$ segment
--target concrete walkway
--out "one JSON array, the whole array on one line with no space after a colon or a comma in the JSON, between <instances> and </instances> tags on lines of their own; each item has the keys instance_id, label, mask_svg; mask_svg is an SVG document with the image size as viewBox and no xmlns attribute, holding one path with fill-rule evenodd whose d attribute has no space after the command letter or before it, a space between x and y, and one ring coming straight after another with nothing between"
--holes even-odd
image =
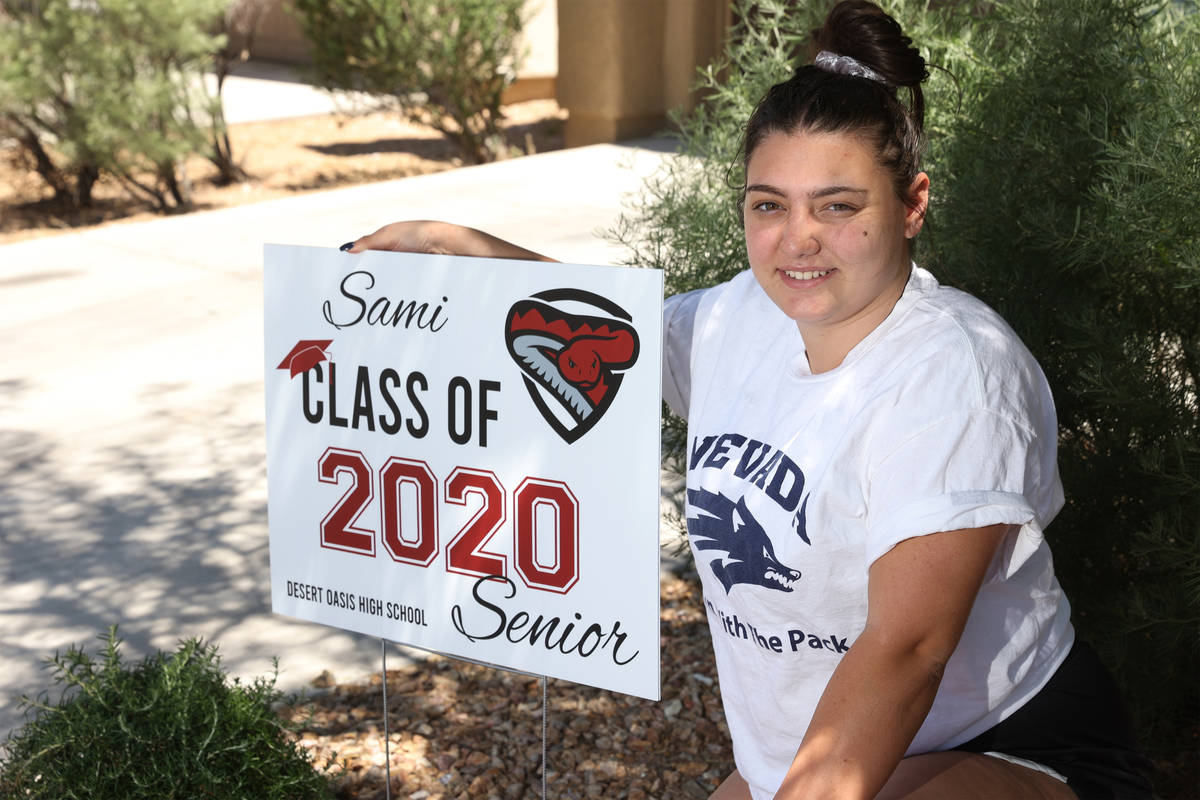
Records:
<instances>
[{"instance_id":1,"label":"concrete walkway","mask_svg":"<svg viewBox=\"0 0 1200 800\"><path fill-rule=\"evenodd\" d=\"M604 145L246 206L23 241L0 248L0 736L20 722L18 696L49 688L41 660L72 643L95 644L94 636L118 622L130 659L196 634L216 641L232 674L262 675L278 655L283 689L298 688L326 668L343 680L378 669L379 641L273 615L269 611L262 341L261 250L265 241L335 247L388 221L415 217L443 218L477 226L564 260L582 263L613 263L621 254L596 234L614 223L624 194L635 192L665 156L645 147Z\"/></svg>"},{"instance_id":2,"label":"concrete walkway","mask_svg":"<svg viewBox=\"0 0 1200 800\"><path fill-rule=\"evenodd\" d=\"M364 92L340 92L332 93L305 83L303 69L294 66L262 61L249 61L235 66L226 80L223 91L223 105L226 122L230 124L341 112L361 111L383 106ZM209 86L215 89L215 78L209 75Z\"/></svg>"}]
</instances>

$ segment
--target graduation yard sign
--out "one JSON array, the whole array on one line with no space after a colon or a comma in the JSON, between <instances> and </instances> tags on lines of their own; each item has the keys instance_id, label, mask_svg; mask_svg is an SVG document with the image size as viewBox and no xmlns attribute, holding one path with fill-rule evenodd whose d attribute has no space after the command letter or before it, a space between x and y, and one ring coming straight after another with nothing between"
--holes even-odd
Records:
<instances>
[{"instance_id":1,"label":"graduation yard sign","mask_svg":"<svg viewBox=\"0 0 1200 800\"><path fill-rule=\"evenodd\" d=\"M264 271L268 481L272 606L279 613L437 651L653 699L659 699L658 489L661 310L661 273L651 270L376 252L350 255L332 249L267 245Z\"/></svg>"}]
</instances>

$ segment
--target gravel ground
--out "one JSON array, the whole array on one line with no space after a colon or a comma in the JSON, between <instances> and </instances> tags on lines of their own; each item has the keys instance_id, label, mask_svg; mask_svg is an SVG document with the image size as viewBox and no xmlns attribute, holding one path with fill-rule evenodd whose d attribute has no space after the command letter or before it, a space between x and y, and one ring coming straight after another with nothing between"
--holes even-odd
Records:
<instances>
[{"instance_id":1,"label":"gravel ground","mask_svg":"<svg viewBox=\"0 0 1200 800\"><path fill-rule=\"evenodd\" d=\"M662 585L662 701L657 703L553 679L548 681L546 796L555 798L704 799L733 769L728 733L721 708L709 636L694 572L664 578ZM525 798L541 796L542 690L539 679L435 656L387 673L392 798L422 800L440 798ZM310 751L319 767L333 765L338 798L384 799L386 778L380 676L367 683L337 684L327 673L313 682L320 686L308 700L284 709L284 714L302 725L298 743Z\"/></svg>"}]
</instances>

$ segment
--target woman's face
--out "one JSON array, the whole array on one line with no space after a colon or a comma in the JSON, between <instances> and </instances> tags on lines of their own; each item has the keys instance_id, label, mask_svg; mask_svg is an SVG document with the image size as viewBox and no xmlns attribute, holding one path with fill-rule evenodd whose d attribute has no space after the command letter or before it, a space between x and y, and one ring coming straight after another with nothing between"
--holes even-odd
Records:
<instances>
[{"instance_id":1,"label":"woman's face","mask_svg":"<svg viewBox=\"0 0 1200 800\"><path fill-rule=\"evenodd\" d=\"M879 165L873 147L859 135L840 133L775 132L763 138L748 162L744 214L745 234L751 268L766 293L798 326L811 352L816 340L839 341L847 352L883 321L901 295L909 273L908 240L920 230L928 197L928 178L922 172L908 189L914 200L912 208L897 198L891 174Z\"/></svg>"}]
</instances>

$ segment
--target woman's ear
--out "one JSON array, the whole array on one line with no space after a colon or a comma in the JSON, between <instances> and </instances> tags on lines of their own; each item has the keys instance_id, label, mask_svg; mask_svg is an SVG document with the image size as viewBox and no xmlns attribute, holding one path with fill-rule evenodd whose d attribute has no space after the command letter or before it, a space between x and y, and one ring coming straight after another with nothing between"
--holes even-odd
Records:
<instances>
[{"instance_id":1,"label":"woman's ear","mask_svg":"<svg viewBox=\"0 0 1200 800\"><path fill-rule=\"evenodd\" d=\"M921 172L916 175L906 192L905 236L908 240L914 238L922 228L928 207L930 183L928 174Z\"/></svg>"}]
</instances>

